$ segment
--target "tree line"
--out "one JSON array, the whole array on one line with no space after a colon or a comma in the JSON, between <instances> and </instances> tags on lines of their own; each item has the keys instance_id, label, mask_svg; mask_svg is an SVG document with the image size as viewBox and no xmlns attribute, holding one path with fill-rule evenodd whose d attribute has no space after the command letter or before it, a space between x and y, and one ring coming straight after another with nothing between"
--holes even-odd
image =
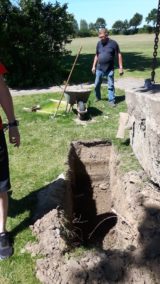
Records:
<instances>
[{"instance_id":1,"label":"tree line","mask_svg":"<svg viewBox=\"0 0 160 284\"><path fill-rule=\"evenodd\" d=\"M61 60L67 53L66 44L70 42L74 35L73 21L74 19L73 15L67 12L67 4L61 5L57 2L54 5L50 3L46 4L41 0L22 0L18 1L0 0L0 62L4 63L8 70L7 81L10 87L17 87L21 88L27 87L53 85L54 80L58 80L59 73L62 77L64 71L62 67Z\"/></svg>"},{"instance_id":2,"label":"tree line","mask_svg":"<svg viewBox=\"0 0 160 284\"><path fill-rule=\"evenodd\" d=\"M146 24L143 27L139 28L141 24L144 16L136 12L130 20L126 20L126 18L124 21L120 20L115 21L115 22L110 30L110 34L122 34L126 35L138 33L150 33L154 31L154 28L156 24L157 18L157 9L152 9L149 13L147 17L145 19ZM92 22L88 24L86 20L85 19L81 19L80 21L80 25L78 25L78 23L74 18L74 28L76 36L83 37L93 36L97 35L97 31L99 27L107 27L107 24L104 18L97 18L96 22L92 24Z\"/></svg>"},{"instance_id":3,"label":"tree line","mask_svg":"<svg viewBox=\"0 0 160 284\"><path fill-rule=\"evenodd\" d=\"M107 26L106 21L102 18L98 18L96 23L87 24L86 20L81 20L79 27L77 22L73 15L67 12L68 7L67 4L60 5L59 1L54 3L55 4L46 3L42 0L16 0L12 1L6 0L0 0L0 62L5 64L8 70L7 81L10 87L17 87L22 88L27 87L39 87L56 84L66 78L66 70L62 60L69 52L66 48L66 44L70 42L74 37L81 36L97 36L97 31L100 26ZM136 32L143 18L140 14L136 13L130 21L116 21L112 27L111 32L115 34L125 33ZM157 10L153 9L148 15L146 19L147 24L152 23L152 26L147 25L148 30L153 28L156 23Z\"/></svg>"}]
</instances>

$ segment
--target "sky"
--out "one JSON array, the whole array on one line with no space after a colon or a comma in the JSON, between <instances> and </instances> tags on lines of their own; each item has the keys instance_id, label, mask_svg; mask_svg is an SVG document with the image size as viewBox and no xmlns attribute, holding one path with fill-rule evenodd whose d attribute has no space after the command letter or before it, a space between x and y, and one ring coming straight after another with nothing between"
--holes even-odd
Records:
<instances>
[{"instance_id":1,"label":"sky","mask_svg":"<svg viewBox=\"0 0 160 284\"><path fill-rule=\"evenodd\" d=\"M115 22L115 21L119 20L123 21L127 19L128 20L130 20L135 14L136 13L143 15L143 20L142 25L146 24L145 19L148 15L151 10L155 8L157 9L158 7L158 1L160 0L56 0L61 4L67 3L68 5L68 12L74 14L74 16L78 23L79 24L81 19L82 19L86 20L88 24L92 22L92 23L96 23L97 18L104 18L107 24L106 28L110 29ZM57 1L51 0L47 1L47 0L44 1L47 3L49 2L54 4Z\"/></svg>"}]
</instances>

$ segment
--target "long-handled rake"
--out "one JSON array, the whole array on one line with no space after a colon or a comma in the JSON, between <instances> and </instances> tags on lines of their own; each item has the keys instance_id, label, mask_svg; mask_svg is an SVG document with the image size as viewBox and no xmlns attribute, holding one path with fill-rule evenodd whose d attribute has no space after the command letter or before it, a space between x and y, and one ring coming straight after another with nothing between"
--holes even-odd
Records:
<instances>
[{"instance_id":1,"label":"long-handled rake","mask_svg":"<svg viewBox=\"0 0 160 284\"><path fill-rule=\"evenodd\" d=\"M73 64L67 80L62 94L57 107L56 111L54 115L54 119L56 115L58 110L63 97L67 87L72 74L77 61L79 56L82 49L82 46L81 46L77 55Z\"/></svg>"}]
</instances>

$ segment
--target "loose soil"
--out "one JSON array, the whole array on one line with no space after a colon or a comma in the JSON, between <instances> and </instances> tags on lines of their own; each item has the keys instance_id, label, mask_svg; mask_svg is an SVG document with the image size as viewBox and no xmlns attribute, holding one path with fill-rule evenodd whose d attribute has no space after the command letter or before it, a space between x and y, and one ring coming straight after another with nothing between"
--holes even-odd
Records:
<instances>
[{"instance_id":1,"label":"loose soil","mask_svg":"<svg viewBox=\"0 0 160 284\"><path fill-rule=\"evenodd\" d=\"M115 150L111 142L107 141L92 141L86 142L80 141L71 143L71 147L68 156L68 170L65 178L62 174L54 181L39 193L36 211L34 217L35 222L31 227L33 232L37 238L37 243L28 244L26 248L32 255L41 255L37 261L36 270L37 277L42 283L55 284L60 283L64 284L93 283L99 284L116 283L124 284L133 283L144 283L151 284L160 282L160 241L159 243L160 233L159 225L160 219L160 200L159 187L151 183L143 170L129 172L122 175L119 169L120 162Z\"/></svg>"}]
</instances>

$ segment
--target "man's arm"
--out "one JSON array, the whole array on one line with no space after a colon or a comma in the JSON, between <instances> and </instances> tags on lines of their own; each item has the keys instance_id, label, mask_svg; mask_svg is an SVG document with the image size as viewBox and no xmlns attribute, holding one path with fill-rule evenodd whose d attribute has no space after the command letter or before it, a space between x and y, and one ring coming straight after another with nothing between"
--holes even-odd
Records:
<instances>
[{"instance_id":1,"label":"man's arm","mask_svg":"<svg viewBox=\"0 0 160 284\"><path fill-rule=\"evenodd\" d=\"M0 75L0 103L7 117L8 121L8 122L12 124L15 120L15 117L13 103L11 95L7 86L5 83L5 82L2 75ZM11 143L18 147L20 144L20 137L19 132L17 126L13 126L9 127L9 137L10 143Z\"/></svg>"},{"instance_id":2,"label":"man's arm","mask_svg":"<svg viewBox=\"0 0 160 284\"><path fill-rule=\"evenodd\" d=\"M94 74L96 69L97 61L98 63L98 58L97 53L94 58L92 69L92 73Z\"/></svg>"},{"instance_id":3,"label":"man's arm","mask_svg":"<svg viewBox=\"0 0 160 284\"><path fill-rule=\"evenodd\" d=\"M119 74L122 75L123 75L123 62L122 55L119 51L118 56L118 60L119 70Z\"/></svg>"}]
</instances>

